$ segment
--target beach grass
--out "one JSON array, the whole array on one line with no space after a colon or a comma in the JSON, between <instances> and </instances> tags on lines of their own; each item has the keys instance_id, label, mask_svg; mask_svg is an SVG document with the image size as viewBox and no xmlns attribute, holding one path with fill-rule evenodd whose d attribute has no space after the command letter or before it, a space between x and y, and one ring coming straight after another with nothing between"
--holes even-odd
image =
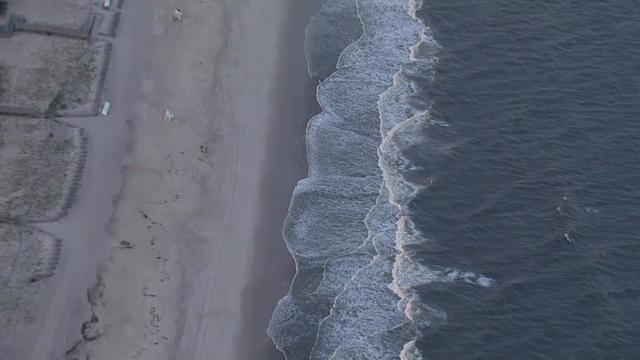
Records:
<instances>
[{"instance_id":1,"label":"beach grass","mask_svg":"<svg viewBox=\"0 0 640 360\"><path fill-rule=\"evenodd\" d=\"M79 106L88 102L92 91L92 86L97 77L97 63L98 49L95 47L89 47L85 48L77 47L72 49L76 52L72 55L74 60L64 65L64 71L65 77L60 79L62 87L49 106L49 111L65 110Z\"/></svg>"},{"instance_id":2,"label":"beach grass","mask_svg":"<svg viewBox=\"0 0 640 360\"><path fill-rule=\"evenodd\" d=\"M84 155L84 143L80 129L67 126L51 120L0 117L0 200L0 218L27 221L42 221L56 219L64 214L70 203Z\"/></svg>"},{"instance_id":3,"label":"beach grass","mask_svg":"<svg viewBox=\"0 0 640 360\"><path fill-rule=\"evenodd\" d=\"M19 34L0 43L0 53L7 54L3 58L3 63L0 67L0 87L6 90L0 92L0 104L5 105L29 108L37 111L53 113L64 110L72 110L93 105L93 100L96 91L95 87L98 76L99 57L103 52L104 44L88 44L84 42L71 39L51 38L44 39L40 36L29 34Z\"/></svg>"},{"instance_id":4,"label":"beach grass","mask_svg":"<svg viewBox=\"0 0 640 360\"><path fill-rule=\"evenodd\" d=\"M21 322L28 321L33 316L31 307L39 290L39 280L51 276L58 262L61 246L61 242L47 233L31 227L15 224L0 223L0 331L10 329Z\"/></svg>"}]
</instances>

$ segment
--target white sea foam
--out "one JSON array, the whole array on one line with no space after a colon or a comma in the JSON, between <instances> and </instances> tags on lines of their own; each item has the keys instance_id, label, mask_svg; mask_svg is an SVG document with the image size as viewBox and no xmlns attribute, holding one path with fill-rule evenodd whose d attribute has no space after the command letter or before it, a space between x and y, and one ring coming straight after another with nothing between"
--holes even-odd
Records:
<instances>
[{"instance_id":1,"label":"white sea foam","mask_svg":"<svg viewBox=\"0 0 640 360\"><path fill-rule=\"evenodd\" d=\"M423 360L423 358L419 350L417 349L415 340L412 340L404 345L403 349L400 355L400 359L403 360Z\"/></svg>"},{"instance_id":2,"label":"white sea foam","mask_svg":"<svg viewBox=\"0 0 640 360\"><path fill-rule=\"evenodd\" d=\"M395 252L387 249L394 249L395 223L398 219L398 207L389 201L390 189L395 187L383 184L378 199L368 215L369 240L375 243L378 254L369 265L358 271L336 299L329 315L320 325L316 342L312 351L311 359L333 359L350 358L345 354L366 354L365 359L383 359L396 357L401 353L403 343L415 333L413 326L402 310L398 308L398 297L386 287L392 280L393 263ZM358 46L351 46L352 52L345 51L341 57L340 65L347 64L353 72L353 67L362 66L362 58L372 61L378 61L382 64L376 73L374 81L381 81L386 75L386 92L379 92L382 96L393 100L382 101L379 94L372 104L368 99L369 106L375 109L381 136L392 130L408 117L416 115L417 110L402 105L415 89L401 87L410 83L399 78L404 75L396 71L410 61L410 47L420 39L421 28L415 20L407 16L406 3L402 1L358 1L366 41ZM399 162L393 164L395 169L406 169L410 167L409 163L398 157ZM379 32L382 24L392 24L393 31ZM393 114L386 123L380 119L386 114ZM417 187L408 187L407 191L414 195ZM385 182L395 180L385 175ZM367 64L367 68L375 68L376 64ZM381 157L384 152L381 148L378 153Z\"/></svg>"},{"instance_id":3,"label":"white sea foam","mask_svg":"<svg viewBox=\"0 0 640 360\"><path fill-rule=\"evenodd\" d=\"M471 271L429 266L416 262L406 248L430 241L418 232L408 210L408 202L438 179L427 177L417 184L406 177L420 170L403 153L422 140L421 135L427 127L449 127L446 122L431 118L430 105L413 79L428 80L436 74L438 46L427 26L419 20L416 13L422 6L421 0L355 0L363 36L346 47L337 60L337 70L319 84L317 96L322 112L310 121L307 131L309 178L300 182L295 190L284 231L285 241L295 260L297 272L288 295L279 302L269 328L269 334L288 359L393 359L421 359L414 341L420 327L436 326L446 320L446 313L421 301L413 289L418 286L459 281L481 287L492 286L493 280ZM431 146L434 156L446 155L452 145L433 141ZM332 9L348 9L347 0L329 0ZM316 27L313 37L322 36ZM332 22L316 19L314 24ZM318 53L308 50L308 57Z\"/></svg>"}]
</instances>

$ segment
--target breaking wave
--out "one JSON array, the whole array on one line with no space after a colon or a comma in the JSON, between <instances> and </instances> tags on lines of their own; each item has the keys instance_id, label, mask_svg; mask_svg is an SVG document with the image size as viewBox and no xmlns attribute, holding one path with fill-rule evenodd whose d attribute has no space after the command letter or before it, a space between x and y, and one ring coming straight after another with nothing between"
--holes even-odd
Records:
<instances>
[{"instance_id":1,"label":"breaking wave","mask_svg":"<svg viewBox=\"0 0 640 360\"><path fill-rule=\"evenodd\" d=\"M308 26L306 48L310 74L322 79L316 94L322 112L310 120L307 131L308 178L299 182L294 192L283 232L287 246L296 263L296 273L289 292L276 306L268 331L276 346L289 359L419 359L421 355L414 344L420 328L435 326L447 320L444 312L421 301L412 289L418 286L459 281L485 287L493 285L493 279L463 269L427 267L412 259L411 246L428 241L415 228L408 206L418 191L427 188L434 178L415 178L416 168L403 154L418 142L429 129L448 127L445 122L432 119L424 87L436 75L438 46L429 29L415 14L422 4L415 0L329 0ZM449 152L448 146L434 141L432 147L435 155Z\"/></svg>"}]
</instances>

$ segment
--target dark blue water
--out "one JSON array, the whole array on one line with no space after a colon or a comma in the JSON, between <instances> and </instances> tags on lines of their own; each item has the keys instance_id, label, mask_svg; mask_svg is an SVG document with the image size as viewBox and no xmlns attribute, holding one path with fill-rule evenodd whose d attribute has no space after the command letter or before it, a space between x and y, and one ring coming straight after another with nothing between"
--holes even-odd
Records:
<instances>
[{"instance_id":1,"label":"dark blue water","mask_svg":"<svg viewBox=\"0 0 640 360\"><path fill-rule=\"evenodd\" d=\"M418 346L428 359L640 359L640 143L640 2L624 0L594 1L481 1L427 0L421 12L441 46L437 76L429 91L433 115L452 125L448 133L424 132L423 136L450 144L450 152L435 159L429 154L430 142L424 141L411 150L411 160L425 168L421 173L438 178L432 187L420 193L410 205L418 230L434 241L417 248L415 256L421 263L470 268L496 279L495 286L481 293L465 285L419 286L420 300L447 312L447 322L435 328L424 328Z\"/></svg>"},{"instance_id":2,"label":"dark blue water","mask_svg":"<svg viewBox=\"0 0 640 360\"><path fill-rule=\"evenodd\" d=\"M640 359L640 154L640 2L628 0L583 1L461 0L329 0L308 27L306 47L310 73L321 81L317 93L322 112L310 121L307 133L309 177L299 183L293 197L283 235L296 262L297 272L290 293L279 302L268 332L289 359Z\"/></svg>"}]
</instances>

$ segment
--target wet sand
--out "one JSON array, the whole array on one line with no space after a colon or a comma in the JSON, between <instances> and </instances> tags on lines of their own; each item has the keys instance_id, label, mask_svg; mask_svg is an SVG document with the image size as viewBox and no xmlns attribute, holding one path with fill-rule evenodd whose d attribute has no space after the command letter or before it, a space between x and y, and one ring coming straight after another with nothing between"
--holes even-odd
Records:
<instances>
[{"instance_id":1,"label":"wet sand","mask_svg":"<svg viewBox=\"0 0 640 360\"><path fill-rule=\"evenodd\" d=\"M292 257L288 252L282 238L282 228L288 209L292 192L298 180L306 176L307 168L305 149L305 133L308 120L320 111L316 98L317 81L309 78L304 51L304 31L312 16L319 12L321 1L309 1L302 7L299 2L292 3L288 11L290 20L284 24L282 37L279 45L280 57L277 77L279 81L278 91L272 95L272 102L277 105L270 118L271 126L268 137L267 160L264 167L261 183L260 203L261 215L254 233L254 251L251 270L253 276L243 292L243 306L246 310L243 316L243 325L239 351L242 359L260 359L267 360L284 359L282 353L275 349L270 339L265 332L277 301L286 294L295 271Z\"/></svg>"}]
</instances>

